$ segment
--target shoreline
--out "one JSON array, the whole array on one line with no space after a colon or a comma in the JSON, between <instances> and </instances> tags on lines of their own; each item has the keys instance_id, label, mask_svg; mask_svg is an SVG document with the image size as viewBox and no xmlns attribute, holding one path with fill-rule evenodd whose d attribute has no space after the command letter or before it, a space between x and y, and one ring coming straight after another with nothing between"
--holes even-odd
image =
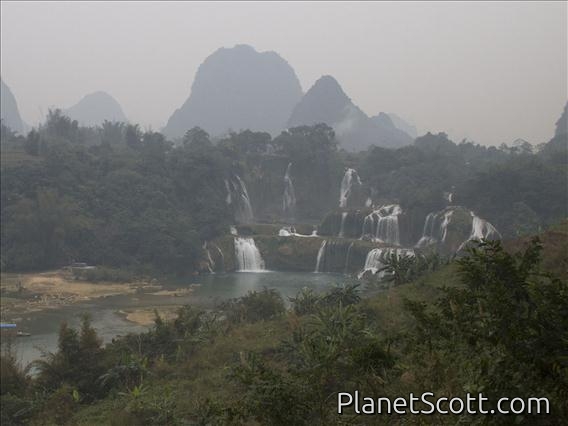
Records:
<instances>
[{"instance_id":1,"label":"shoreline","mask_svg":"<svg viewBox=\"0 0 568 426\"><path fill-rule=\"evenodd\" d=\"M84 302L98 298L120 295L131 294L146 290L162 291L162 286L146 281L137 281L120 283L108 282L99 282L95 283L74 279L68 271L58 270L34 273L2 273L0 281L0 318L4 321L16 320L21 316L36 312L60 308L80 302Z\"/></svg>"}]
</instances>

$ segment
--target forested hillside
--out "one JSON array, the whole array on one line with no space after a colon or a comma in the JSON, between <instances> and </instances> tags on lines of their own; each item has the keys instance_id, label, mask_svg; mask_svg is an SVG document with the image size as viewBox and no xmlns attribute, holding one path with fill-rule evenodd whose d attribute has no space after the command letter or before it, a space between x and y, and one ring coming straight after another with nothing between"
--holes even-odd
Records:
<instances>
[{"instance_id":1,"label":"forested hillside","mask_svg":"<svg viewBox=\"0 0 568 426\"><path fill-rule=\"evenodd\" d=\"M276 289L253 292L208 311L189 306L180 308L176 319L167 321L157 316L154 327L146 333L120 338L103 348L87 317L78 331L62 323L57 351L36 362L37 374L33 379L26 377L13 356L2 356L2 423L55 424L147 424L158 425L191 424L265 424L276 425L405 424L515 424L538 425L563 424L568 420L566 346L568 296L565 270L554 276L541 258L556 258L566 266L566 255L547 234L527 244L520 242L515 253L506 252L499 242L481 243L459 261L439 266L410 282L373 296L373 285L362 292L362 287L348 283L322 294L305 289L292 299L288 310ZM360 416L350 409L347 414L337 415L337 393L356 390L363 395L394 397L431 391L436 395L459 395L482 392L488 399L487 409L494 409L497 397L548 397L551 414L478 416L464 412L455 416L404 416L390 415ZM556 230L566 242L566 225Z\"/></svg>"},{"instance_id":2,"label":"forested hillside","mask_svg":"<svg viewBox=\"0 0 568 426\"><path fill-rule=\"evenodd\" d=\"M406 212L410 238L415 242L420 238L426 215L445 207L450 193L453 204L464 205L494 224L505 239L544 229L566 217L567 195L567 137L564 132L542 146L485 147L469 142L454 143L443 134L421 136L412 145L395 150L377 147L355 154L339 150L333 130L324 124L291 128L273 139L269 134L250 130L234 133L214 143L202 129L191 129L176 146L157 131L142 132L136 125L106 122L100 127L83 127L56 111L51 111L45 124L21 137L2 126L2 180L2 269L10 271L37 270L58 267L77 261L149 272L188 273L194 271L203 255L202 244L228 233L229 225L235 223L235 204L227 206L227 182L239 177L247 187L255 222L291 223L290 212L282 211L282 195L285 190L285 173L289 173L294 183L294 223L317 223L330 211L337 208L344 169L350 166L357 170L368 198L375 204L399 203Z\"/></svg>"}]
</instances>

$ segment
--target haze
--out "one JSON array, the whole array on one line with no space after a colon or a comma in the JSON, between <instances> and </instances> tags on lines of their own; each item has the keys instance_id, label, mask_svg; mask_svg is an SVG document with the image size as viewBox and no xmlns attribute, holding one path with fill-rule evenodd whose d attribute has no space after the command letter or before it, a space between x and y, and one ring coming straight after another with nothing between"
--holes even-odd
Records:
<instances>
[{"instance_id":1,"label":"haze","mask_svg":"<svg viewBox=\"0 0 568 426\"><path fill-rule=\"evenodd\" d=\"M466 138L485 144L509 143L519 137L536 144L549 140L567 99L567 2L501 3L257 3L104 2L81 3L1 2L1 75L15 95L24 120L37 125L49 107L69 107L85 95L100 90L108 92L120 102L127 117L145 127L161 128L175 109L187 99L194 76L200 63L219 47L247 43L260 51L275 50L295 69L305 92L323 74L333 75L356 104L371 116L383 111L396 113L417 126L420 133L444 131L456 141Z\"/></svg>"}]
</instances>

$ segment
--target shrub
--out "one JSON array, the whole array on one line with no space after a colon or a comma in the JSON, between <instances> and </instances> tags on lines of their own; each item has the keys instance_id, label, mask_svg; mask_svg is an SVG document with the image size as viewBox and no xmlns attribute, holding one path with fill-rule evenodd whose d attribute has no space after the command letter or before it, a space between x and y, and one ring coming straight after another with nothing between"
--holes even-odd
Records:
<instances>
[{"instance_id":1,"label":"shrub","mask_svg":"<svg viewBox=\"0 0 568 426\"><path fill-rule=\"evenodd\" d=\"M255 322L263 320L269 320L282 315L285 311L285 307L283 299L277 290L264 288L262 291L251 291L246 295L240 298L230 300L222 305L222 308L225 312L229 321L234 323L251 322Z\"/></svg>"}]
</instances>

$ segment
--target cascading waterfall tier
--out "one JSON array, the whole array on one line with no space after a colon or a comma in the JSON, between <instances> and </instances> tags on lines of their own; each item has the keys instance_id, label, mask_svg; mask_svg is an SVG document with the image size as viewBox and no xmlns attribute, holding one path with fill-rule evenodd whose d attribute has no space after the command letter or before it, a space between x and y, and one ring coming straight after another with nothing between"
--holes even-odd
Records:
<instances>
[{"instance_id":1,"label":"cascading waterfall tier","mask_svg":"<svg viewBox=\"0 0 568 426\"><path fill-rule=\"evenodd\" d=\"M254 216L252 207L246 186L242 179L237 175L233 175L229 180L225 179L225 186L227 191L226 204L235 206L234 207L235 220L240 223L250 223L254 220Z\"/></svg>"},{"instance_id":2,"label":"cascading waterfall tier","mask_svg":"<svg viewBox=\"0 0 568 426\"><path fill-rule=\"evenodd\" d=\"M400 245L399 215L402 214L402 210L400 206L396 204L382 206L368 215L364 218L362 234L363 237L369 237L376 241L394 245Z\"/></svg>"},{"instance_id":3,"label":"cascading waterfall tier","mask_svg":"<svg viewBox=\"0 0 568 426\"><path fill-rule=\"evenodd\" d=\"M468 239L462 243L458 249L459 252L466 247L468 242L477 240L478 241L484 239L488 240L492 240L501 239L501 235L493 225L489 222L477 216L472 212L470 212L472 219L472 224L471 233Z\"/></svg>"},{"instance_id":4,"label":"cascading waterfall tier","mask_svg":"<svg viewBox=\"0 0 568 426\"><path fill-rule=\"evenodd\" d=\"M425 220L422 236L415 246L418 248L423 248L434 244L451 245L449 248L456 252L461 250L466 247L467 243L474 240L489 239L489 240L500 239L501 235L493 225L487 221L475 215L473 212L458 206L450 206L438 212L428 214ZM449 236L450 233L454 235L451 239Z\"/></svg>"},{"instance_id":5,"label":"cascading waterfall tier","mask_svg":"<svg viewBox=\"0 0 568 426\"><path fill-rule=\"evenodd\" d=\"M342 180L340 189L339 206L341 208L347 207L347 202L352 191L354 184L363 185L356 171L351 168L347 168L345 172L344 176Z\"/></svg>"},{"instance_id":6,"label":"cascading waterfall tier","mask_svg":"<svg viewBox=\"0 0 568 426\"><path fill-rule=\"evenodd\" d=\"M338 240L324 240L321 245L318 251L315 272L333 272L342 273L347 270L349 263L349 257L353 246L353 242Z\"/></svg>"},{"instance_id":7,"label":"cascading waterfall tier","mask_svg":"<svg viewBox=\"0 0 568 426\"><path fill-rule=\"evenodd\" d=\"M314 229L311 234L308 235L297 233L295 228L293 227L295 226L287 226L289 227L284 227L279 230L278 235L278 236L283 237L317 237L317 230Z\"/></svg>"},{"instance_id":8,"label":"cascading waterfall tier","mask_svg":"<svg viewBox=\"0 0 568 426\"><path fill-rule=\"evenodd\" d=\"M344 237L345 221L348 215L348 212L342 212L341 218L340 229L338 235L338 236L342 238Z\"/></svg>"},{"instance_id":9,"label":"cascading waterfall tier","mask_svg":"<svg viewBox=\"0 0 568 426\"><path fill-rule=\"evenodd\" d=\"M315 273L322 272L321 266L322 268L322 262L325 255L325 251L327 243L327 240L324 240L321 245L318 251L316 263L315 272L317 272Z\"/></svg>"},{"instance_id":10,"label":"cascading waterfall tier","mask_svg":"<svg viewBox=\"0 0 568 426\"><path fill-rule=\"evenodd\" d=\"M454 213L454 209L445 209L436 213L429 213L426 217L422 236L416 245L417 248L422 248L438 242L445 242L447 234L447 229L452 217Z\"/></svg>"},{"instance_id":11,"label":"cascading waterfall tier","mask_svg":"<svg viewBox=\"0 0 568 426\"><path fill-rule=\"evenodd\" d=\"M208 271L211 273L214 273L215 263L211 255L207 241L205 241L202 247L205 252L206 256L207 264Z\"/></svg>"},{"instance_id":12,"label":"cascading waterfall tier","mask_svg":"<svg viewBox=\"0 0 568 426\"><path fill-rule=\"evenodd\" d=\"M295 213L296 202L296 198L294 186L291 177L291 171L292 163L289 163L286 170L284 177L284 191L283 195L282 204L283 213L289 217L293 217Z\"/></svg>"},{"instance_id":13,"label":"cascading waterfall tier","mask_svg":"<svg viewBox=\"0 0 568 426\"><path fill-rule=\"evenodd\" d=\"M265 264L253 238L238 237L234 239L235 253L238 265L238 271L247 272L261 272L265 270Z\"/></svg>"},{"instance_id":14,"label":"cascading waterfall tier","mask_svg":"<svg viewBox=\"0 0 568 426\"><path fill-rule=\"evenodd\" d=\"M222 251L218 246L207 241L205 241L202 247L205 253L205 259L206 265L208 272L213 273L216 271L224 271L225 268L224 255ZM212 255L211 249L215 249L215 255Z\"/></svg>"},{"instance_id":15,"label":"cascading waterfall tier","mask_svg":"<svg viewBox=\"0 0 568 426\"><path fill-rule=\"evenodd\" d=\"M414 257L415 253L412 249L392 248L376 248L369 251L366 258L363 270L359 273L358 278L362 278L365 273L369 272L373 274L379 273L379 277L381 278L385 276L385 271L381 270L387 265L387 259L393 255L400 259L403 257Z\"/></svg>"}]
</instances>

